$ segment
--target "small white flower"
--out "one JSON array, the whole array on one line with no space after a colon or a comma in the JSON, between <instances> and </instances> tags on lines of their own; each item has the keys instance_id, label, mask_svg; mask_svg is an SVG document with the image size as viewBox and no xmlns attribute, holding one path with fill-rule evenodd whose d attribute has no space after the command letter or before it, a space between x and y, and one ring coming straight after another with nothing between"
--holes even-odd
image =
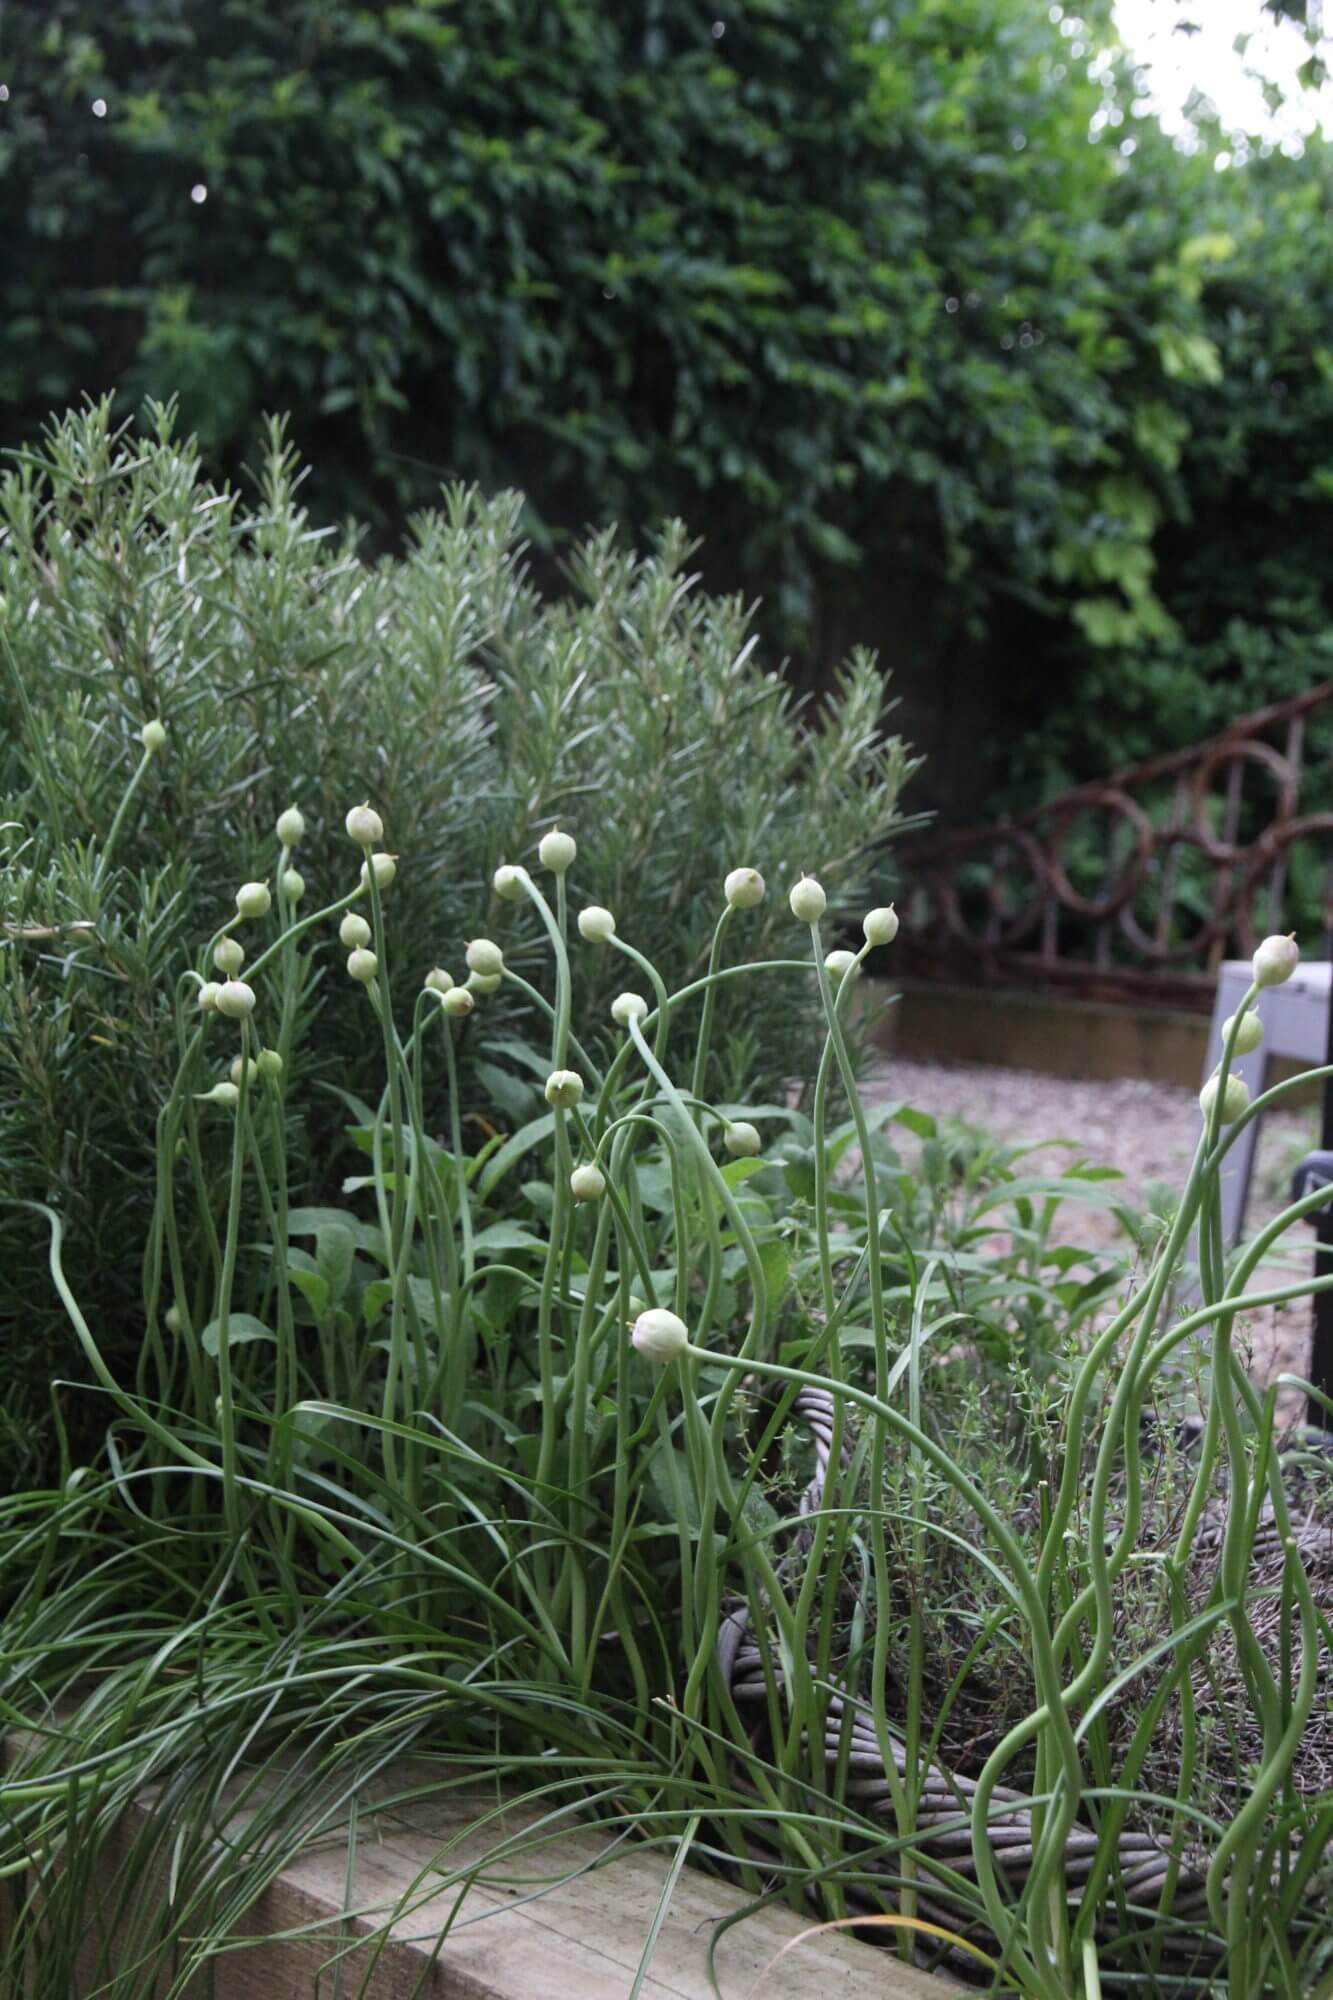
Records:
<instances>
[{"instance_id":1,"label":"small white flower","mask_svg":"<svg viewBox=\"0 0 1333 2000\"><path fill-rule=\"evenodd\" d=\"M424 984L427 989L443 994L453 988L455 984L453 977L448 971L437 966L427 973Z\"/></svg>"},{"instance_id":2,"label":"small white flower","mask_svg":"<svg viewBox=\"0 0 1333 2000\"><path fill-rule=\"evenodd\" d=\"M348 836L358 845L368 848L383 840L384 831L383 823L379 814L367 802L350 810L345 817L345 826Z\"/></svg>"},{"instance_id":3,"label":"small white flower","mask_svg":"<svg viewBox=\"0 0 1333 2000\"><path fill-rule=\"evenodd\" d=\"M577 845L572 836L556 828L545 834L540 841L538 851L542 864L556 874L563 875L573 863L577 852Z\"/></svg>"},{"instance_id":4,"label":"small white flower","mask_svg":"<svg viewBox=\"0 0 1333 2000\"><path fill-rule=\"evenodd\" d=\"M391 886L396 876L397 868L397 857L379 851L371 857L375 880L380 889L386 889ZM370 880L370 870L364 861L360 871L360 879L362 887L368 887Z\"/></svg>"},{"instance_id":5,"label":"small white flower","mask_svg":"<svg viewBox=\"0 0 1333 2000\"><path fill-rule=\"evenodd\" d=\"M216 967L228 977L232 977L239 973L244 963L245 953L239 941L229 936L220 939L213 949L213 961Z\"/></svg>"},{"instance_id":6,"label":"small white flower","mask_svg":"<svg viewBox=\"0 0 1333 2000\"><path fill-rule=\"evenodd\" d=\"M159 752L165 745L167 738L166 728L160 719L153 718L146 722L139 731L139 739L146 751L153 755Z\"/></svg>"},{"instance_id":7,"label":"small white flower","mask_svg":"<svg viewBox=\"0 0 1333 2000\"><path fill-rule=\"evenodd\" d=\"M581 1203L599 1200L605 1192L606 1184L604 1174L593 1164L584 1164L574 1169L570 1176L570 1189L575 1201Z\"/></svg>"},{"instance_id":8,"label":"small white flower","mask_svg":"<svg viewBox=\"0 0 1333 2000\"><path fill-rule=\"evenodd\" d=\"M502 864L493 872L492 885L495 892L502 900L517 901L522 899L524 892L522 878L518 869L510 864Z\"/></svg>"},{"instance_id":9,"label":"small white flower","mask_svg":"<svg viewBox=\"0 0 1333 2000\"><path fill-rule=\"evenodd\" d=\"M648 1001L641 995L634 992L624 992L617 996L611 1007L612 1017L617 1024L627 1028L631 1020L642 1020L649 1011Z\"/></svg>"},{"instance_id":10,"label":"small white flower","mask_svg":"<svg viewBox=\"0 0 1333 2000\"><path fill-rule=\"evenodd\" d=\"M826 906L826 897L821 885L813 876L802 876L793 886L789 894L789 904L793 914L799 920L808 924L815 924L824 913Z\"/></svg>"},{"instance_id":11,"label":"small white flower","mask_svg":"<svg viewBox=\"0 0 1333 2000\"><path fill-rule=\"evenodd\" d=\"M571 1069L554 1070L548 1077L545 1084L545 1095L548 1103L559 1109L571 1109L579 1104L583 1096L584 1086L581 1076Z\"/></svg>"},{"instance_id":12,"label":"small white flower","mask_svg":"<svg viewBox=\"0 0 1333 2000\"><path fill-rule=\"evenodd\" d=\"M347 971L351 978L359 983L368 984L375 978L378 970L378 962L375 953L363 948L357 948L350 953L347 960Z\"/></svg>"},{"instance_id":13,"label":"small white flower","mask_svg":"<svg viewBox=\"0 0 1333 2000\"><path fill-rule=\"evenodd\" d=\"M1263 1026L1257 1011L1251 1010L1242 1016L1238 1027L1234 1049L1236 1054L1250 1053L1259 1046L1263 1039ZM1235 1017L1229 1017L1223 1022L1221 1034L1224 1047L1230 1035Z\"/></svg>"},{"instance_id":14,"label":"small white flower","mask_svg":"<svg viewBox=\"0 0 1333 2000\"><path fill-rule=\"evenodd\" d=\"M873 946L883 946L892 943L898 933L899 921L894 906L875 907L863 918L863 932L868 943Z\"/></svg>"},{"instance_id":15,"label":"small white flower","mask_svg":"<svg viewBox=\"0 0 1333 2000\"><path fill-rule=\"evenodd\" d=\"M466 945L465 954L466 963L472 972L488 977L497 977L504 971L504 962L502 949L489 938L474 939Z\"/></svg>"},{"instance_id":16,"label":"small white flower","mask_svg":"<svg viewBox=\"0 0 1333 2000\"><path fill-rule=\"evenodd\" d=\"M276 835L282 845L289 848L294 847L303 837L305 830L304 818L298 808L290 806L279 815L276 824Z\"/></svg>"},{"instance_id":17,"label":"small white flower","mask_svg":"<svg viewBox=\"0 0 1333 2000\"><path fill-rule=\"evenodd\" d=\"M342 919L339 929L339 938L344 947L350 950L368 945L372 934L370 924L357 913L349 911Z\"/></svg>"},{"instance_id":18,"label":"small white flower","mask_svg":"<svg viewBox=\"0 0 1333 2000\"><path fill-rule=\"evenodd\" d=\"M759 1155L762 1150L762 1138L756 1127L747 1121L733 1121L724 1129L723 1142L726 1151L735 1157L751 1157Z\"/></svg>"},{"instance_id":19,"label":"small white flower","mask_svg":"<svg viewBox=\"0 0 1333 2000\"><path fill-rule=\"evenodd\" d=\"M294 867L284 870L281 879L284 894L288 902L294 905L304 896L306 885L304 877Z\"/></svg>"},{"instance_id":20,"label":"small white flower","mask_svg":"<svg viewBox=\"0 0 1333 2000\"><path fill-rule=\"evenodd\" d=\"M1287 936L1273 935L1264 939L1255 952L1253 958L1253 980L1259 987L1266 987L1284 983L1293 975L1299 964L1300 956L1294 933Z\"/></svg>"},{"instance_id":21,"label":"small white flower","mask_svg":"<svg viewBox=\"0 0 1333 2000\"><path fill-rule=\"evenodd\" d=\"M266 916L271 908L271 893L265 882L247 882L237 890L235 899L238 915L245 920Z\"/></svg>"},{"instance_id":22,"label":"small white flower","mask_svg":"<svg viewBox=\"0 0 1333 2000\"><path fill-rule=\"evenodd\" d=\"M1228 1074L1220 1112L1220 1122L1224 1124L1235 1122L1248 1108L1250 1101L1249 1090L1242 1078L1233 1074ZM1215 1073L1205 1084L1199 1096L1200 1107L1205 1119L1210 1117L1218 1095L1219 1078Z\"/></svg>"},{"instance_id":23,"label":"small white flower","mask_svg":"<svg viewBox=\"0 0 1333 2000\"><path fill-rule=\"evenodd\" d=\"M229 979L218 987L214 1003L217 1012L227 1018L240 1020L249 1017L253 1012L255 1005L255 995L253 989L242 980Z\"/></svg>"},{"instance_id":24,"label":"small white flower","mask_svg":"<svg viewBox=\"0 0 1333 2000\"><path fill-rule=\"evenodd\" d=\"M756 869L749 867L740 867L729 872L724 879L724 893L726 901L733 909L742 910L753 908L761 902L765 894L766 887L763 876Z\"/></svg>"},{"instance_id":25,"label":"small white flower","mask_svg":"<svg viewBox=\"0 0 1333 2000\"><path fill-rule=\"evenodd\" d=\"M631 1340L636 1350L651 1361L664 1365L678 1358L688 1346L688 1331L683 1321L675 1314L665 1309L652 1308L639 1314L632 1327Z\"/></svg>"},{"instance_id":26,"label":"small white flower","mask_svg":"<svg viewBox=\"0 0 1333 2000\"><path fill-rule=\"evenodd\" d=\"M476 1003L473 994L465 987L455 986L443 994L441 1004L445 1013L452 1018L465 1018L473 1012Z\"/></svg>"},{"instance_id":27,"label":"small white flower","mask_svg":"<svg viewBox=\"0 0 1333 2000\"><path fill-rule=\"evenodd\" d=\"M827 954L824 962L826 970L831 978L841 981L846 975L857 970L858 962L856 954L846 949L838 949Z\"/></svg>"},{"instance_id":28,"label":"small white flower","mask_svg":"<svg viewBox=\"0 0 1333 2000\"><path fill-rule=\"evenodd\" d=\"M607 942L616 931L616 921L611 911L601 906L591 905L580 911L577 920L577 926L581 936L587 941L597 943Z\"/></svg>"}]
</instances>

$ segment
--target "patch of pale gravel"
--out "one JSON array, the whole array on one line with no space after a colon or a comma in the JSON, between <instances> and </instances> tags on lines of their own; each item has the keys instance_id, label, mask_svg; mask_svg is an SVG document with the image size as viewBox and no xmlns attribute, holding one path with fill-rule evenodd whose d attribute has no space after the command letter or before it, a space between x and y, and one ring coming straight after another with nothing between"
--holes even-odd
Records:
<instances>
[{"instance_id":1,"label":"patch of pale gravel","mask_svg":"<svg viewBox=\"0 0 1333 2000\"><path fill-rule=\"evenodd\" d=\"M1024 1171L1059 1174L1076 1160L1113 1168L1125 1177L1127 1202L1137 1207L1146 1183L1159 1180L1182 1188L1197 1144L1200 1117L1196 1094L1182 1087L1140 1079L1082 1080L977 1064L944 1064L892 1058L874 1068L864 1085L867 1102L900 1098L940 1119L959 1119L1004 1142L1073 1141L1073 1146L1045 1143L1027 1159ZM1262 1120L1245 1221L1247 1237L1273 1217L1285 1202L1292 1169L1306 1150L1319 1142L1314 1111L1279 1111ZM1262 1385L1284 1372L1306 1375L1310 1357L1310 1308L1298 1302L1294 1307L1259 1309L1247 1316L1242 1335L1252 1354L1252 1377ZM1120 1227L1105 1209L1070 1205L1061 1221L1060 1240L1093 1247L1110 1242ZM1303 1226L1291 1233L1288 1263L1259 1269L1250 1286L1287 1282L1312 1268L1313 1231ZM1297 1393L1281 1398L1281 1417L1300 1422L1305 1406ZM893 1142L909 1158L914 1146L900 1127Z\"/></svg>"}]
</instances>

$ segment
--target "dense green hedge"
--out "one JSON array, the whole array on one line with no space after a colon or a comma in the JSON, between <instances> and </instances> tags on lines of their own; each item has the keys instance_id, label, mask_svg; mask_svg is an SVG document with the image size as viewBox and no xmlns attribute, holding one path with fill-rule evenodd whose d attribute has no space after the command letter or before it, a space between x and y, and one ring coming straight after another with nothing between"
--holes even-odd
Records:
<instances>
[{"instance_id":1,"label":"dense green hedge","mask_svg":"<svg viewBox=\"0 0 1333 2000\"><path fill-rule=\"evenodd\" d=\"M1089 61L1111 22L1104 0L1054 22L1043 0L706 0L361 6L350 0L168 0L107 10L98 0L54 0L5 16L0 168L7 217L0 434L18 444L85 389L178 395L211 465L233 469L257 450L262 410L291 407L320 472L308 495L318 517L350 510L390 531L448 475L525 489L538 539L614 517L636 532L681 513L705 535L709 579L765 595L767 616L815 663L869 638L925 704L963 653L1006 679L993 728L1005 773L1028 790L1194 727L1205 680L1224 709L1288 682L1328 618L1327 469L1318 462L1333 406L1326 339L1332 270L1324 148L1224 175L1175 151L1134 108L1133 76Z\"/></svg>"}]
</instances>

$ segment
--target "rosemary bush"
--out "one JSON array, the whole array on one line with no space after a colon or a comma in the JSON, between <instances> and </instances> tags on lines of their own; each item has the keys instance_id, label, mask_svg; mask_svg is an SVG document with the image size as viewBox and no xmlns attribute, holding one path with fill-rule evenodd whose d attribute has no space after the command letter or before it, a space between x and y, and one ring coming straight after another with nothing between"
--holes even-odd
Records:
<instances>
[{"instance_id":1,"label":"rosemary bush","mask_svg":"<svg viewBox=\"0 0 1333 2000\"><path fill-rule=\"evenodd\" d=\"M140 1340L139 1274L124 1251L151 1196L153 1119L177 1058L167 993L194 924L221 922L233 882L263 870L275 817L296 799L307 817L299 860L306 898L326 900L343 832L323 799L377 797L392 844L413 854L395 892L404 972L419 984L441 943L487 917L490 871L502 854L520 859L562 814L585 828L575 879L580 895L612 907L646 948L681 966L696 949L722 832L778 881L823 856L838 894L853 901L884 861L910 759L883 727L884 680L868 656L854 660L819 717L803 714L780 675L758 664L744 606L697 590L684 530L669 526L653 553L636 556L602 534L577 552L567 597L544 602L525 576L519 497L453 489L415 523L403 558L368 561L353 538L313 530L300 503L304 472L280 422L272 424L252 497L210 485L166 409L139 435L100 404L57 421L0 483L0 1178L9 1192L52 1203L64 1220L69 1266L115 1371L132 1371ZM30 1277L43 1252L29 1211L0 1210L0 1324L13 1331L1 1400L28 1446L10 1465L35 1471L51 1375L69 1372L68 1329ZM717 1075L727 1088L775 1088L802 1070L819 1031L811 1001L761 989L718 996ZM297 1081L374 1094L379 1085L356 994L319 963L295 1003L319 1031L291 1037ZM479 1110L506 1088L495 1059L535 1021L528 997L508 989L459 1053ZM292 1185L319 1202L342 1113L329 1091L310 1088L287 1142ZM577 1001L598 1011L611 996L605 955L579 965ZM123 805L148 719L162 721L166 739ZM540 932L530 920L512 938L516 963L536 962Z\"/></svg>"},{"instance_id":2,"label":"rosemary bush","mask_svg":"<svg viewBox=\"0 0 1333 2000\"><path fill-rule=\"evenodd\" d=\"M544 839L540 866L501 865L492 937L470 939L470 982L400 976L394 908L415 862L384 863L377 812L357 808L323 908L292 905L286 846L174 986L178 1065L159 1113L138 1381L119 1383L64 1268L62 1218L46 1206L51 1272L107 1411L106 1453L0 1510L7 1612L0 1641L0 1716L23 1729L0 1791L0 1882L8 1898L0 1981L39 2000L66 2000L74 1955L103 1898L119 1915L96 1968L108 2000L177 1993L230 1948L263 1884L314 1834L364 1838L401 1755L435 1761L440 1786L483 1772L529 1788L550 1828L577 1812L729 1873L759 1902L776 1893L840 1920L869 1906L910 1951L957 1953L989 1991L1047 2000L1119 1990L1264 2000L1306 1992L1327 1958L1326 1865L1333 1798L1300 1782L1329 1618L1306 1566L1272 1417L1234 1359L1232 1329L1268 1243L1314 1206L1302 1200L1224 1266L1217 1176L1236 1133L1263 1108L1225 1075L1208 1088L1194 1170L1144 1269L1118 1268L1079 1302L1053 1226L1059 1204L1106 1192L1080 1170L1027 1184L1007 1160L968 1186L968 1161L942 1145L912 1237L894 1203L909 1194L888 1136L905 1107L862 1103L844 1019L869 942L892 940L891 911L869 913L861 952L827 955L825 896L808 877L767 902L748 862L728 876L701 966L671 988L628 924L587 912L572 838ZM344 988L382 1057L381 1088L347 1104L350 1172L335 1203L294 1203L287 1159L303 1007L315 951L338 932L348 948ZM926 1837L922 1809L968 1669L940 1689L934 1542L999 1605L966 1650L998 1645L1008 1690L943 1857ZM718 1102L707 1086L720 997L734 989L816 999L826 1027L807 1104ZM540 1111L517 1130L463 1132L458 1045L510 986L545 1020ZM1201 1338L1209 1350L1208 1401L1165 1544L1149 1508L1144 1420L1172 1356ZM938 1384L961 1365L985 1379L1021 1454L1002 1478L970 1449ZM802 1521L795 1397L830 1396L829 1480ZM719 1634L740 1614L762 1640L758 1728L719 1666ZM1210 1744L1207 1800L1197 1671L1222 1636L1233 1664L1230 1725ZM1145 1815L1165 1831L1164 1871L1144 1897L1120 1864L1120 1830ZM854 1702L879 1749L882 1799L867 1807L845 1785ZM125 1803L150 1782L160 1803L117 1862L98 1860ZM1032 1829L1025 1874L998 1864L990 1833L1019 1801ZM1033 1370L1033 1301L1075 1332L1054 1373ZM580 966L596 957L623 989L607 1014L575 1007ZM445 1849L383 1924L464 1877ZM1181 1720L1171 1784L1143 1776L1170 1704ZM1194 1230L1203 1303L1180 1313L1170 1299ZM537 926L554 976L534 983L508 950ZM1158 1577L1153 1618L1126 1591L1147 1547ZM242 1805L256 1814L248 1841L219 1849L214 1828ZM1257 980L1286 976L1292 950L1274 939L1256 957ZM1012 1243L987 1272L974 1245L1002 1217ZM777 956L747 956L777 908L789 941ZM1030 1400L1007 1412L994 1387L1006 1367ZM1227 1807L1215 1772L1230 1740L1237 1746ZM1253 1576L1265 1519L1277 1567ZM1205 1877L1195 1902L1176 1895L1187 1864ZM170 1855L173 1896L160 1895L153 1865Z\"/></svg>"}]
</instances>

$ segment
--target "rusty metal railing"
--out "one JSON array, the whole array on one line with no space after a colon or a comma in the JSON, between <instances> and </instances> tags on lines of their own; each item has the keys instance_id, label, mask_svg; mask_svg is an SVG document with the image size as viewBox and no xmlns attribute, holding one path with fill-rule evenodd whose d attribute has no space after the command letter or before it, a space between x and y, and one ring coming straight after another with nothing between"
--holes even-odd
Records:
<instances>
[{"instance_id":1,"label":"rusty metal railing","mask_svg":"<svg viewBox=\"0 0 1333 2000\"><path fill-rule=\"evenodd\" d=\"M1063 987L1085 995L1207 1008L1218 964L1226 957L1248 956L1265 931L1294 927L1288 891L1293 856L1302 855L1304 896L1333 849L1333 763L1325 751L1311 764L1308 725L1326 707L1333 722L1332 679L1297 697L1243 717L1222 733L1194 747L1119 770L1103 781L1082 785L1010 821L927 836L902 849L904 971L917 977Z\"/></svg>"}]
</instances>

